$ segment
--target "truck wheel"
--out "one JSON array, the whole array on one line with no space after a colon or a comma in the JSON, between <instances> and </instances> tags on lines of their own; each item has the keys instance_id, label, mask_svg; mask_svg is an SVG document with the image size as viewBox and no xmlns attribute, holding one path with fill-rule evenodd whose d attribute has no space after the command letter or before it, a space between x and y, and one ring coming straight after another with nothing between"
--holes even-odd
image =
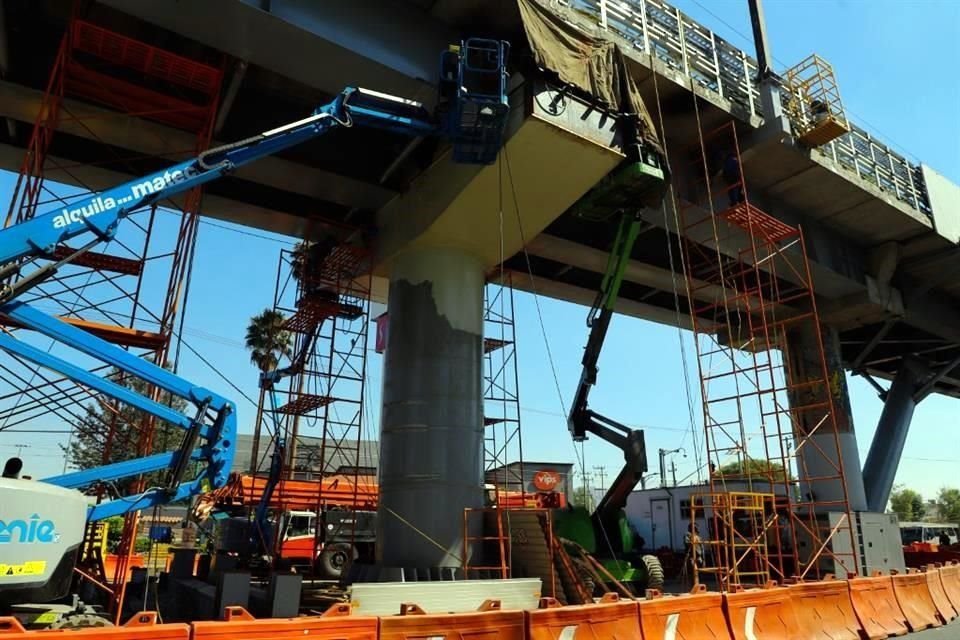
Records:
<instances>
[{"instance_id":1,"label":"truck wheel","mask_svg":"<svg viewBox=\"0 0 960 640\"><path fill-rule=\"evenodd\" d=\"M345 543L336 543L325 546L319 559L320 566L324 575L332 579L340 579L348 565L359 556L356 548L349 544Z\"/></svg>"},{"instance_id":2,"label":"truck wheel","mask_svg":"<svg viewBox=\"0 0 960 640\"><path fill-rule=\"evenodd\" d=\"M660 561L658 557L653 555L645 555L640 557L646 572L646 589L656 589L662 591L664 583L664 572Z\"/></svg>"},{"instance_id":3,"label":"truck wheel","mask_svg":"<svg viewBox=\"0 0 960 640\"><path fill-rule=\"evenodd\" d=\"M112 627L114 626L110 620L94 614L85 613L81 614L74 614L63 617L47 627L49 629L55 629L70 630L101 627Z\"/></svg>"}]
</instances>

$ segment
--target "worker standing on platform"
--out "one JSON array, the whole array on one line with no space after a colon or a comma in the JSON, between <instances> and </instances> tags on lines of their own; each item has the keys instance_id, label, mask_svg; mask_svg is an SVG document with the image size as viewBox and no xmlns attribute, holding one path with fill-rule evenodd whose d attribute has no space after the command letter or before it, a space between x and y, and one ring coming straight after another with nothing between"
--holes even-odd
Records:
<instances>
[{"instance_id":1,"label":"worker standing on platform","mask_svg":"<svg viewBox=\"0 0 960 640\"><path fill-rule=\"evenodd\" d=\"M721 171L721 175L726 187L730 205L731 207L744 201L744 191L739 156L733 151L728 151L724 156Z\"/></svg>"}]
</instances>

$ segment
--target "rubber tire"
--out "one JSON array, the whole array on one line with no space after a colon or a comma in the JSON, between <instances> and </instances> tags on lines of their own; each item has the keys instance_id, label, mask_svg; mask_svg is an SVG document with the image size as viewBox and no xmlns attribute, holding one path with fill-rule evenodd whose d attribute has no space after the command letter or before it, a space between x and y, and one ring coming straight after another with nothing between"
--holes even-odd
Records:
<instances>
[{"instance_id":1,"label":"rubber tire","mask_svg":"<svg viewBox=\"0 0 960 640\"><path fill-rule=\"evenodd\" d=\"M653 555L644 555L640 558L645 568L646 576L646 589L656 589L662 591L664 584L664 574L661 562L657 556Z\"/></svg>"},{"instance_id":2,"label":"rubber tire","mask_svg":"<svg viewBox=\"0 0 960 640\"><path fill-rule=\"evenodd\" d=\"M321 570L327 578L339 580L342 576L347 568L358 556L358 552L355 547L347 543L335 543L325 547L321 553L319 560Z\"/></svg>"},{"instance_id":3,"label":"rubber tire","mask_svg":"<svg viewBox=\"0 0 960 640\"><path fill-rule=\"evenodd\" d=\"M80 629L110 627L114 626L111 621L98 615L97 614L74 614L63 617L46 628L50 629L73 630Z\"/></svg>"}]
</instances>

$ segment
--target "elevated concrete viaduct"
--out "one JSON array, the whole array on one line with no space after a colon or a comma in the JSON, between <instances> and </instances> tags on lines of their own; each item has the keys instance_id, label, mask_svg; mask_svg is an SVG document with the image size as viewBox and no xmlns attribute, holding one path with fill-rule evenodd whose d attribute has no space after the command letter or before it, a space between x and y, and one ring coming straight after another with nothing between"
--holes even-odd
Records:
<instances>
[{"instance_id":1,"label":"elevated concrete viaduct","mask_svg":"<svg viewBox=\"0 0 960 640\"><path fill-rule=\"evenodd\" d=\"M434 546L400 519L383 518L384 531L398 543L381 558L385 566L452 567L462 553L459 509L480 503L482 286L485 275L502 262L519 288L584 305L594 299L611 239L603 225L586 226L567 213L572 204L624 160L616 125L596 106L517 68L513 77L508 142L499 163L482 169L454 165L436 142L362 131L339 133L251 166L209 187L203 204L206 216L307 239L346 222L376 229L378 291L395 315L387 351L383 404L383 501L387 509L426 528ZM578 29L619 43L654 119L663 118L668 154L679 159L703 131L734 119L742 150L742 169L753 201L765 211L805 231L830 362L869 379L887 403L861 478L851 418L844 418L846 464L853 508L883 511L915 404L932 392L960 397L960 220L960 189L925 165L917 166L859 128L817 149L806 149L764 114L755 60L660 0L539 2ZM227 73L215 138L230 141L303 116L347 85L361 85L432 104L438 53L467 34L510 38L521 56L524 44L516 0L422 0L319 3L302 0L211 0L185 8L178 0L101 0L84 5L84 19L208 63L221 60ZM17 171L68 14L67 2L7 2L4 43L9 59L0 81L0 116L9 123L0 134L0 167ZM647 224L634 251L618 311L656 322L688 326L690 303L668 257L680 245L670 209L643 212ZM137 166L89 166L82 164L93 137L143 155L145 165L180 159L189 147L178 130L143 118L124 128L81 129L65 124L50 153L71 170L51 171L53 179L98 189L140 172ZM425 507L447 524L432 525L418 516ZM98 105L68 102L69 109L97 111ZM470 442L455 456L446 454L459 442ZM893 381L887 391L876 380ZM691 238L709 245L712 237Z\"/></svg>"}]
</instances>

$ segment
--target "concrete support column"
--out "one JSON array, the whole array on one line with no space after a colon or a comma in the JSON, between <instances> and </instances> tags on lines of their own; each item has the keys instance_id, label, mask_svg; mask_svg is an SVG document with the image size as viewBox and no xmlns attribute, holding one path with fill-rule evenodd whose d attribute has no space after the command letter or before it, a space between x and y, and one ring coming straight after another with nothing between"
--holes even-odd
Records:
<instances>
[{"instance_id":1,"label":"concrete support column","mask_svg":"<svg viewBox=\"0 0 960 640\"><path fill-rule=\"evenodd\" d=\"M385 356L381 422L380 491L377 544L378 562L381 566L423 569L460 566L463 555L463 508L483 506L483 314L484 272L481 262L472 255L452 249L428 248L411 250L397 257L392 268L388 300L389 326Z\"/></svg>"},{"instance_id":2,"label":"concrete support column","mask_svg":"<svg viewBox=\"0 0 960 640\"><path fill-rule=\"evenodd\" d=\"M826 387L822 384L800 387L789 399L793 407L803 407L825 402L832 396L840 453L850 510L863 512L867 506L847 384L841 358L839 340L835 332L823 326L821 330L828 380ZM843 500L843 488L839 479L816 479L837 476L837 442L830 426L822 424L828 408L817 407L797 412L796 443L801 486L805 499L812 495L817 502L839 502ZM815 328L811 326L801 328L789 334L787 373L791 385L823 378L820 346ZM825 511L843 511L843 506L824 506Z\"/></svg>"},{"instance_id":3,"label":"concrete support column","mask_svg":"<svg viewBox=\"0 0 960 640\"><path fill-rule=\"evenodd\" d=\"M884 405L871 445L863 472L863 478L870 511L881 513L885 511L894 482L914 411L919 401L914 398L918 385L922 377L928 373L926 366L915 358L908 357L904 359L885 398Z\"/></svg>"}]
</instances>

